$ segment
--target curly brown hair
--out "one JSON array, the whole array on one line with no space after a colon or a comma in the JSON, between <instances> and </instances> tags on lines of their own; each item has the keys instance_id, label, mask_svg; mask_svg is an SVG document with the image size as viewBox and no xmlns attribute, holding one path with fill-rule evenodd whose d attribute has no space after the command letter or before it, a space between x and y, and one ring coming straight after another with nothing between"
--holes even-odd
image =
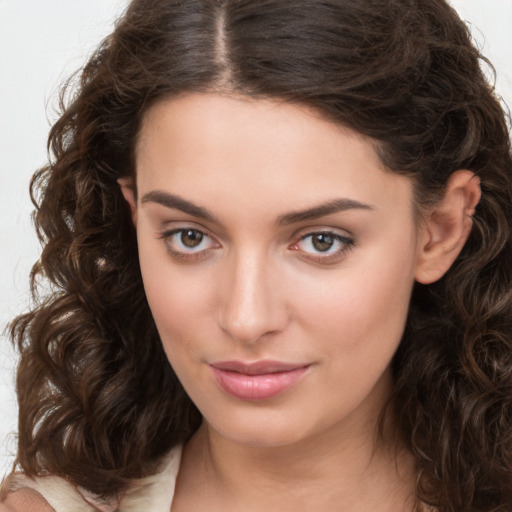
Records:
<instances>
[{"instance_id":1,"label":"curly brown hair","mask_svg":"<svg viewBox=\"0 0 512 512\"><path fill-rule=\"evenodd\" d=\"M467 168L480 177L483 196L474 216L474 227L460 256L444 277L432 285L415 285L404 337L393 362L395 385L393 403L404 435L419 467L417 498L443 512L512 511L512 159L505 115L481 68L482 57L453 9L443 0L134 0L81 72L75 91L70 97L63 88L62 115L49 134L50 163L33 176L32 193L36 207L35 222L44 250L31 275L35 307L12 323L12 335L21 353L17 382L20 409L18 464L29 475L52 472L104 496L125 490L132 480L155 472L160 459L172 446L186 441L199 426L202 417L185 392L165 357L143 290L134 227L116 180L134 174L134 151L142 116L155 102L186 92L223 91L296 102L315 108L328 118L372 138L386 167L412 177L418 207L438 201L452 172ZM40 280L51 284L51 294L39 293Z\"/></svg>"}]
</instances>

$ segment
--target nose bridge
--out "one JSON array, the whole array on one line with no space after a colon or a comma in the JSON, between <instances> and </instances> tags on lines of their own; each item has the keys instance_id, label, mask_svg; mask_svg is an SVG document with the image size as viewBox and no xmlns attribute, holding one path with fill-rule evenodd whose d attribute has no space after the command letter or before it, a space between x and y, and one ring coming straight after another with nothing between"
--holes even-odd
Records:
<instances>
[{"instance_id":1,"label":"nose bridge","mask_svg":"<svg viewBox=\"0 0 512 512\"><path fill-rule=\"evenodd\" d=\"M221 327L233 338L246 343L250 343L256 341L266 334L274 333L282 329L286 321L286 314L284 305L279 297L275 271L268 255L262 250L256 247L250 247L243 250L237 251L231 257L226 270L226 286L223 286L223 293L221 311Z\"/></svg>"}]
</instances>

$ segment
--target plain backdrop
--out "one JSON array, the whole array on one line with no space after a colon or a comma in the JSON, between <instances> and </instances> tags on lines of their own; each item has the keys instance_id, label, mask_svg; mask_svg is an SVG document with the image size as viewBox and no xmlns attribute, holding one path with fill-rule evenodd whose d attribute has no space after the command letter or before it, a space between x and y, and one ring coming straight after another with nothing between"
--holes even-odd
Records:
<instances>
[{"instance_id":1,"label":"plain backdrop","mask_svg":"<svg viewBox=\"0 0 512 512\"><path fill-rule=\"evenodd\" d=\"M46 140L49 127L56 119L57 94L59 83L80 66L105 35L111 31L115 17L119 15L127 5L127 0L0 0L0 333L9 320L29 306L28 277L30 268L38 256L39 248L30 222L31 204L27 193L31 173L46 162ZM496 85L498 91L512 108L512 0L453 0L452 3L471 27L475 39L497 69L498 77ZM0 479L8 469L15 452L16 406L14 391L14 378L15 356L4 332L0 337Z\"/></svg>"}]
</instances>

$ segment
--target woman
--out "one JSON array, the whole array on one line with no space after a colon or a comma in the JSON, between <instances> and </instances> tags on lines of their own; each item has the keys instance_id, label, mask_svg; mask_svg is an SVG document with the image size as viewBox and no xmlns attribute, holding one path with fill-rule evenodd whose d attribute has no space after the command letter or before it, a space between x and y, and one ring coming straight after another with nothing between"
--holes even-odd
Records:
<instances>
[{"instance_id":1,"label":"woman","mask_svg":"<svg viewBox=\"0 0 512 512\"><path fill-rule=\"evenodd\" d=\"M2 486L3 510L301 511L506 511L512 507L511 471L512 265L512 163L505 117L479 66L479 57L462 22L444 1L204 1L135 0L83 71L78 91L49 135L54 160L34 177L33 190L38 200L36 223L45 247L32 279L47 278L54 288L31 312L15 320L11 331L21 353L17 382L20 407L18 467Z\"/></svg>"}]
</instances>

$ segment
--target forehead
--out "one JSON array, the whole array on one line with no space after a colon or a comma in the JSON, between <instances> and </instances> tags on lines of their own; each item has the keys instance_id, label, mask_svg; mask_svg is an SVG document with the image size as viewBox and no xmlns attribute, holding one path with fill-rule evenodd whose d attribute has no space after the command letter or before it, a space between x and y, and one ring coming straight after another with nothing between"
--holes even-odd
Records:
<instances>
[{"instance_id":1,"label":"forehead","mask_svg":"<svg viewBox=\"0 0 512 512\"><path fill-rule=\"evenodd\" d=\"M137 185L142 193L154 189L163 189L220 207L228 196L234 202L258 198L263 205L275 200L283 207L293 208L296 201L313 203L342 196L368 203L377 203L385 198L392 200L393 196L410 193L410 180L386 170L376 152L372 141L351 130L328 121L315 111L304 106L265 99L253 99L212 94L189 94L177 98L161 102L152 107L144 116L136 151Z\"/></svg>"}]
</instances>

